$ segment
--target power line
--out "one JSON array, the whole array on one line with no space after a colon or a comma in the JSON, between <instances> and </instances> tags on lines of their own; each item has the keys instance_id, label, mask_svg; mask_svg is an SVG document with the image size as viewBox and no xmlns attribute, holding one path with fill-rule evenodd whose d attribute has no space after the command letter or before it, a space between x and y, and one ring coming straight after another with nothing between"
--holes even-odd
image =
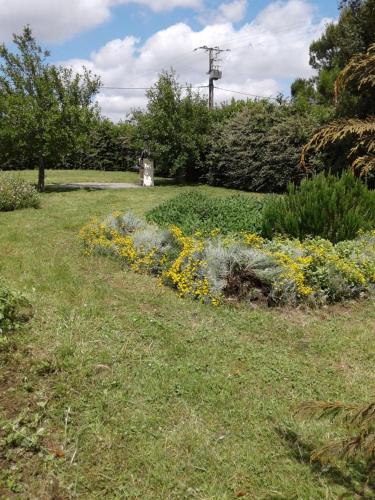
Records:
<instances>
[{"instance_id":1,"label":"power line","mask_svg":"<svg viewBox=\"0 0 375 500\"><path fill-rule=\"evenodd\" d=\"M246 33L239 31L237 36L233 36L229 38L224 37L218 40L218 43L224 46L229 46L231 49L244 48L248 45L242 45L246 40L253 40L266 35L270 35L287 33L294 28L301 28L306 27L309 32L314 30L314 26L307 26L305 21L301 22L291 24L287 24L279 28L268 30L261 26L252 25L248 25L248 30L258 29L258 33ZM174 65L174 63L181 63L197 55L193 49L183 52L169 61L170 62L165 62L164 67L170 67ZM144 71L137 72L137 75L141 77L156 73L160 71L160 65L153 67L155 68L150 68ZM263 45L263 43L257 43L256 46ZM235 45L239 42L241 45Z\"/></svg>"},{"instance_id":2,"label":"power line","mask_svg":"<svg viewBox=\"0 0 375 500\"><path fill-rule=\"evenodd\" d=\"M268 96L270 97L257 95L250 93L243 92L241 91L237 91L229 89L225 89L220 87L216 87L216 89L233 93L249 96L262 99L272 99L274 100L278 98L272 96Z\"/></svg>"},{"instance_id":3,"label":"power line","mask_svg":"<svg viewBox=\"0 0 375 500\"><path fill-rule=\"evenodd\" d=\"M262 99L268 99L275 100L278 98L271 96L263 96L241 91L237 91L232 89L227 89L215 86L215 89L228 92L247 96ZM110 90L130 90L128 91L135 90L150 90L151 87L116 87L102 86L101 89ZM194 89L200 89L209 88L209 85L202 85L200 86L182 86L181 88L185 89L189 88Z\"/></svg>"},{"instance_id":4,"label":"power line","mask_svg":"<svg viewBox=\"0 0 375 500\"><path fill-rule=\"evenodd\" d=\"M314 26L306 26L306 21L302 22L287 24L277 29L268 30L261 26L252 25L248 25L249 33L239 32L237 36L233 36L229 38L223 38L218 42L224 46L228 46L234 50L247 47L249 45L241 45L246 41L257 39L261 36L287 33L295 28L302 28L306 27L309 31L314 31ZM180 63L178 66L185 61L197 55L192 49L188 51L184 51L164 65L173 66L174 63ZM147 70L138 72L136 76L144 77L147 75L154 74L160 71L160 64L158 67L150 68ZM138 90L138 88L126 88L125 90ZM258 29L258 33L250 33L254 29ZM149 88L143 87L139 87L139 90L146 90ZM262 41L255 44L259 46L263 45ZM101 87L110 90L113 88L107 87ZM114 86L113 90L122 90L115 87Z\"/></svg>"},{"instance_id":5,"label":"power line","mask_svg":"<svg viewBox=\"0 0 375 500\"><path fill-rule=\"evenodd\" d=\"M102 86L101 89L110 90L150 90L151 87L118 87L106 86ZM194 86L196 87L190 86L181 86L182 89L187 89L189 88L194 89L207 88L207 86L206 85L202 86L204 85L200 86Z\"/></svg>"},{"instance_id":6,"label":"power line","mask_svg":"<svg viewBox=\"0 0 375 500\"><path fill-rule=\"evenodd\" d=\"M148 87L116 87L106 86L102 86L101 89L112 90L147 90L150 88Z\"/></svg>"}]
</instances>

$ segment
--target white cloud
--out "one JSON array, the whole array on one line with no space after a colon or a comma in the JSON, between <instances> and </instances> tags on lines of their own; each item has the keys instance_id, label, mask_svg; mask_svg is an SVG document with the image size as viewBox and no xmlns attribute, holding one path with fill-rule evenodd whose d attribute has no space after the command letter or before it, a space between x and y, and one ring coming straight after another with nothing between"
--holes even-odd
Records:
<instances>
[{"instance_id":1,"label":"white cloud","mask_svg":"<svg viewBox=\"0 0 375 500\"><path fill-rule=\"evenodd\" d=\"M110 19L112 7L122 4L138 4L149 8L155 12L170 10L179 7L186 7L197 9L201 7L201 0L0 0L0 41L5 41L11 38L12 33L21 31L24 25L30 24L37 37L45 41L62 41L80 32L94 27Z\"/></svg>"},{"instance_id":2,"label":"white cloud","mask_svg":"<svg viewBox=\"0 0 375 500\"><path fill-rule=\"evenodd\" d=\"M297 77L308 77L313 73L308 63L308 48L312 40L320 36L328 19L323 19L319 23L314 22L314 13L312 5L303 0L290 0L286 2L277 2L270 5L265 9L250 23L246 23L237 30L230 22L207 26L196 32L185 23L179 23L157 32L142 44L133 37L127 37L109 42L98 51L92 53L88 61L76 60L65 62L77 69L83 64L102 76L104 86L117 87L148 87L156 81L159 72L172 66L177 70L180 82L188 82L196 86L207 85L207 74L208 59L205 51L194 52L194 48L204 45L230 48L231 52L223 53L223 78L215 84L221 88L263 96L275 95L279 91L288 91L290 81ZM132 109L147 104L142 90L115 90L103 89L98 99L105 114L116 120L123 118ZM239 94L231 93L217 89L215 95L216 101L228 100L233 97L244 98Z\"/></svg>"},{"instance_id":3,"label":"white cloud","mask_svg":"<svg viewBox=\"0 0 375 500\"><path fill-rule=\"evenodd\" d=\"M156 12L171 10L178 7L186 7L196 9L202 6L201 0L111 0L115 4L127 4L134 3L142 5L148 7L152 10Z\"/></svg>"},{"instance_id":4,"label":"white cloud","mask_svg":"<svg viewBox=\"0 0 375 500\"><path fill-rule=\"evenodd\" d=\"M232 23L236 23L242 20L245 16L247 8L247 0L234 0L227 3L220 3L216 9L202 9L197 17L198 21L204 26L209 24Z\"/></svg>"},{"instance_id":5,"label":"white cloud","mask_svg":"<svg viewBox=\"0 0 375 500\"><path fill-rule=\"evenodd\" d=\"M235 0L229 3L223 3L219 5L218 10L218 14L215 18L215 22L237 22L241 21L244 17L246 12L247 4L247 0Z\"/></svg>"}]
</instances>

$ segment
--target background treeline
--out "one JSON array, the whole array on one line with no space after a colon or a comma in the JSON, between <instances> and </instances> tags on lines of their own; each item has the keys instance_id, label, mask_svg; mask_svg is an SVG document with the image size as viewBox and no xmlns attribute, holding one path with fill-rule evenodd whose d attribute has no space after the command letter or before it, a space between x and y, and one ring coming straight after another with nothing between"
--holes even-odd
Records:
<instances>
[{"instance_id":1,"label":"background treeline","mask_svg":"<svg viewBox=\"0 0 375 500\"><path fill-rule=\"evenodd\" d=\"M100 80L86 71L76 77L63 68L56 68L45 61L49 54L38 47L28 27L15 41L22 56L18 61L3 45L0 51L0 137L0 170L40 168L40 161L47 168L70 168L109 170L133 170L141 152L148 149L155 160L156 174L186 182L203 182L215 185L254 191L283 192L290 181L297 183L310 173L324 170L339 171L361 164L357 174L363 174L369 186L375 182L371 167L372 127L375 110L374 76L375 72L375 0L346 0L340 2L340 16L337 24L329 24L320 39L310 45L310 64L317 74L309 79L298 79L291 85L291 99L279 98L228 102L211 111L207 109L207 100L191 89L180 85L173 70L161 73L157 82L147 93L148 102L146 110L133 112L130 120L115 124L102 117L94 99L101 86ZM14 79L14 68L19 63L28 69L22 76L25 80L20 97L19 78ZM300 166L301 150L307 144L303 157L305 169ZM41 89L48 99L40 99ZM33 79L35 67L39 79Z\"/></svg>"}]
</instances>

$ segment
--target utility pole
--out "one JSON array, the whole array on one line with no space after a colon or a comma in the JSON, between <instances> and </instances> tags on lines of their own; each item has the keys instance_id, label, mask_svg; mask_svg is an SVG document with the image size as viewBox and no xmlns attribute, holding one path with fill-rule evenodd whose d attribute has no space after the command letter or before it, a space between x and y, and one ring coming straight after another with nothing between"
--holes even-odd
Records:
<instances>
[{"instance_id":1,"label":"utility pole","mask_svg":"<svg viewBox=\"0 0 375 500\"><path fill-rule=\"evenodd\" d=\"M214 47L202 46L195 49L195 51L199 50L203 50L208 52L209 58L209 69L207 74L209 75L209 95L208 106L210 110L214 108L214 81L222 78L222 72L219 68L219 63L221 62L219 58L220 53L225 52L229 52L231 49L221 49L217 46Z\"/></svg>"}]
</instances>

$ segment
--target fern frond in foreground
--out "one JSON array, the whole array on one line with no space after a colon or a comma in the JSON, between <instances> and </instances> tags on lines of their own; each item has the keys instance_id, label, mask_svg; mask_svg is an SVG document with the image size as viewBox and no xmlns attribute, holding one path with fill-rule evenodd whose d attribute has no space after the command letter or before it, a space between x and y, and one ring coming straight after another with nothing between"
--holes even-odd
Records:
<instances>
[{"instance_id":1,"label":"fern frond in foreground","mask_svg":"<svg viewBox=\"0 0 375 500\"><path fill-rule=\"evenodd\" d=\"M353 82L358 91L366 89L371 89L375 87L375 44L372 44L368 49L366 54L360 53L356 54L349 62L341 72L337 80L336 85L337 91L346 87Z\"/></svg>"},{"instance_id":2,"label":"fern frond in foreground","mask_svg":"<svg viewBox=\"0 0 375 500\"><path fill-rule=\"evenodd\" d=\"M333 422L339 423L345 426L348 436L341 439L329 442L324 446L313 451L310 459L325 462L337 460L362 459L369 463L370 469L373 470L375 465L375 401L368 404L345 404L338 402L330 403L318 401L307 401L297 408L296 414L305 417L327 418Z\"/></svg>"},{"instance_id":3,"label":"fern frond in foreground","mask_svg":"<svg viewBox=\"0 0 375 500\"><path fill-rule=\"evenodd\" d=\"M317 131L302 149L300 163L303 168L307 170L306 158L308 153L324 151L329 145L348 140L354 144L350 150L348 157L353 170L358 171L360 175L364 175L375 168L375 116L363 120L355 118L336 120Z\"/></svg>"}]
</instances>

